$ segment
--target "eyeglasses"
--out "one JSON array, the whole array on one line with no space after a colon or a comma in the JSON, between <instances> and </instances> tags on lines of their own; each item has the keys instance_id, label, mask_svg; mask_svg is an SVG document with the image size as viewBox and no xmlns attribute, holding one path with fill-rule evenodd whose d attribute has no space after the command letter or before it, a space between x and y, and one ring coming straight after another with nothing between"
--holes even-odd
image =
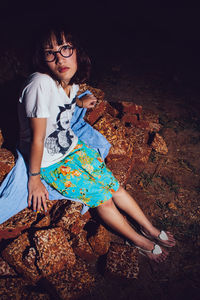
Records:
<instances>
[{"instance_id":1,"label":"eyeglasses","mask_svg":"<svg viewBox=\"0 0 200 300\"><path fill-rule=\"evenodd\" d=\"M44 58L46 62L53 62L56 58L56 53L62 54L60 55L66 58L70 57L71 55L72 57L74 47L67 45L65 45L63 46L57 51L47 50L49 51L44 51Z\"/></svg>"}]
</instances>

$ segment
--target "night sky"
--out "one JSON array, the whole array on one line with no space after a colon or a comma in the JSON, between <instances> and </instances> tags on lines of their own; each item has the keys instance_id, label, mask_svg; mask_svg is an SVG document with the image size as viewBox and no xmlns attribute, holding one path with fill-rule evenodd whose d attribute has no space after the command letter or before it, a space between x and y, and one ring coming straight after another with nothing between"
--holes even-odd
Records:
<instances>
[{"instance_id":1,"label":"night sky","mask_svg":"<svg viewBox=\"0 0 200 300\"><path fill-rule=\"evenodd\" d=\"M103 39L113 42L122 42L128 39L132 44L136 41L144 39L153 41L152 43L165 41L166 42L176 41L176 43L183 42L197 43L200 39L199 28L200 28L199 9L197 5L193 5L191 1L186 4L180 1L111 1L106 1L49 1L43 1L39 4L35 1L26 1L24 5L20 1L1 3L1 31L4 35L11 32L20 31L21 35L28 32L36 31L46 22L51 19L63 22L64 21L78 28L85 34L85 38L94 43L104 42Z\"/></svg>"}]
</instances>

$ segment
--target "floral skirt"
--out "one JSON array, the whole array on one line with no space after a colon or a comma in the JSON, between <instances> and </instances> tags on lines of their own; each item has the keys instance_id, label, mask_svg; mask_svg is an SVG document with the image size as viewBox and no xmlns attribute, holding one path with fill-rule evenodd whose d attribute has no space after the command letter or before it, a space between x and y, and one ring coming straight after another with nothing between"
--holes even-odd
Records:
<instances>
[{"instance_id":1,"label":"floral skirt","mask_svg":"<svg viewBox=\"0 0 200 300\"><path fill-rule=\"evenodd\" d=\"M119 186L119 183L112 173L107 167L97 151L89 147L83 142L79 140L73 151L61 161L45 168L41 168L41 176L46 182L65 196L70 199L79 199L91 208L99 206L112 197L112 193L118 190Z\"/></svg>"}]
</instances>

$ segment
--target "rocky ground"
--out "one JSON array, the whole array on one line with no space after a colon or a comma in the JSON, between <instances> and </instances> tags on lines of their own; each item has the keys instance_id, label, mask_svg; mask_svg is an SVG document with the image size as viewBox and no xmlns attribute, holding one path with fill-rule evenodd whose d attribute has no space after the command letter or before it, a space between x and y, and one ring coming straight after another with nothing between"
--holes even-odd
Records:
<instances>
[{"instance_id":1,"label":"rocky ground","mask_svg":"<svg viewBox=\"0 0 200 300\"><path fill-rule=\"evenodd\" d=\"M143 106L143 110L151 110L159 115L159 120L162 125L161 134L167 143L168 153L164 155L152 151L148 162L145 166L139 165L135 166L129 179L126 188L135 198L153 223L160 228L169 230L174 233L177 243L176 247L169 250L169 256L165 263L156 264L141 256L139 258L139 278L131 281L106 278L100 273L95 289L84 299L92 300L97 299L106 300L111 298L119 300L130 299L159 299L166 300L189 299L197 299L200 291L199 277L200 255L199 251L200 243L200 206L199 202L200 182L200 122L199 113L200 109L199 96L199 90L197 82L199 60L194 57L189 51L181 57L175 46L150 49L148 53L139 49L124 56L114 55L105 61L99 54L94 69L91 85L101 89L105 92L105 99L111 102L129 101ZM11 139L7 138L7 144L11 146ZM13 122L11 116L7 123ZM49 299L47 293L44 299ZM11 130L9 126L6 130Z\"/></svg>"},{"instance_id":2,"label":"rocky ground","mask_svg":"<svg viewBox=\"0 0 200 300\"><path fill-rule=\"evenodd\" d=\"M126 187L136 199L154 224L161 228L169 230L174 233L178 245L169 251L170 255L165 263L157 265L149 261L145 257L140 257L140 268L139 279L132 283L120 284L108 282L106 286L96 293L96 299L107 299L111 296L116 299L198 299L200 290L199 280L200 248L200 205L199 201L200 183L200 114L199 88L197 83L199 76L198 65L199 59L190 53L182 57L170 54L176 52L176 47L169 49L164 46L159 48L153 53L143 54L139 53L135 54L135 59L130 60L130 56L123 61L113 60L109 71L97 82L99 87L105 91L107 99L113 101L126 100L131 101L143 106L143 110L147 109L159 114L160 122L163 126L160 133L164 138L168 147L168 154L162 155L152 152L148 162L146 166L133 168L132 174Z\"/></svg>"}]
</instances>

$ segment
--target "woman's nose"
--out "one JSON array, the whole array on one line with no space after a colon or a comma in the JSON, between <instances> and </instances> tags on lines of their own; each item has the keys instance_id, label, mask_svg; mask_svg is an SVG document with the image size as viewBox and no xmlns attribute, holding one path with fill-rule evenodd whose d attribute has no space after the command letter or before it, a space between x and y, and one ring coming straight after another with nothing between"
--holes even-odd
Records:
<instances>
[{"instance_id":1,"label":"woman's nose","mask_svg":"<svg viewBox=\"0 0 200 300\"><path fill-rule=\"evenodd\" d=\"M62 62L64 58L60 53L56 53L55 56L56 58L55 59L56 63L58 63Z\"/></svg>"}]
</instances>

